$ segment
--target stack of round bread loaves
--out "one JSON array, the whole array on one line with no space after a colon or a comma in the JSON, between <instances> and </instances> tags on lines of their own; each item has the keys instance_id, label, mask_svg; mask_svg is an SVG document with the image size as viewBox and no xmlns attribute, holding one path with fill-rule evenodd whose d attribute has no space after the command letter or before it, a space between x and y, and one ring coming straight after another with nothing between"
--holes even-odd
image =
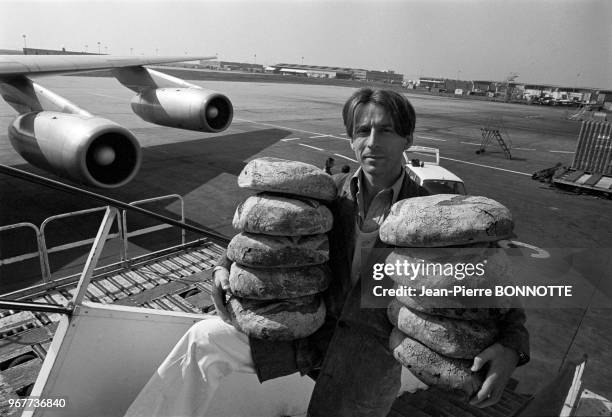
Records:
<instances>
[{"instance_id":1,"label":"stack of round bread loaves","mask_svg":"<svg viewBox=\"0 0 612 417\"><path fill-rule=\"evenodd\" d=\"M241 232L230 241L227 250L227 256L232 262L229 279L232 296L227 304L234 326L249 336L269 340L292 340L305 337L313 333L323 324L325 316L325 306L319 294L327 288L329 283L329 270L326 264L329 258L329 245L326 233L332 228L333 218L331 212L320 200L329 201L336 197L336 188L332 178L321 169L305 163L274 158L261 158L250 161L238 177L238 186L255 190L260 193L248 198L237 207L233 221L234 228Z\"/></svg>"},{"instance_id":2,"label":"stack of round bread loaves","mask_svg":"<svg viewBox=\"0 0 612 417\"><path fill-rule=\"evenodd\" d=\"M495 341L498 334L497 320L507 309L499 304L494 308L475 308L474 297L444 296L444 291L433 297L421 296L423 286L431 291L449 289L459 284L469 289L489 288L505 279L507 269L504 254L488 248L496 246L495 241L507 238L512 234L513 222L509 210L495 201L484 197L442 194L408 199L396 202L379 231L381 241L395 247L384 261L388 264L421 264L421 270L410 276L397 274L390 275L397 287L414 288L414 296L397 295L388 308L388 316L394 327L390 339L390 346L396 359L426 384L453 391L463 391L468 398L478 391L483 381L483 372L474 373L470 370L475 356ZM459 280L436 265L453 268L461 264L463 272L467 264L480 265L482 274L472 274Z\"/></svg>"}]
</instances>

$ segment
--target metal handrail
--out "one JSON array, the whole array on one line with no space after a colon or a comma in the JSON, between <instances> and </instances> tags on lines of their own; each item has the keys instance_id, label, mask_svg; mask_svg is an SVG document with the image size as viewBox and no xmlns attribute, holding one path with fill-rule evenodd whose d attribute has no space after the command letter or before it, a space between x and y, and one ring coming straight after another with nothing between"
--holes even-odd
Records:
<instances>
[{"instance_id":1,"label":"metal handrail","mask_svg":"<svg viewBox=\"0 0 612 417\"><path fill-rule=\"evenodd\" d=\"M89 198L114 207L136 212L155 218L163 222L200 234L206 235L206 237L212 241L223 245L227 245L230 239L226 236L220 234L212 230L203 228L180 222L165 216L141 208L136 206L131 206L127 203L86 190L21 170L1 164L0 165L0 173L8 175L51 188Z\"/></svg>"},{"instance_id":2,"label":"metal handrail","mask_svg":"<svg viewBox=\"0 0 612 417\"><path fill-rule=\"evenodd\" d=\"M42 236L39 228L35 225L31 223L27 222L23 222L14 224L0 227L0 232L7 230L11 230L16 229L21 227L25 227L33 229L36 235L37 242L38 254L32 253L27 254L23 254L20 256L4 259L0 259L0 266L33 258L38 255L41 267L41 271L44 276L45 260L43 254L43 245Z\"/></svg>"},{"instance_id":3,"label":"metal handrail","mask_svg":"<svg viewBox=\"0 0 612 417\"><path fill-rule=\"evenodd\" d=\"M161 225L143 229L130 233L128 232L127 221L127 210L122 210L121 222L123 229L122 240L123 238L123 247L122 260L127 262L128 256L128 238L131 236L135 236L140 234L146 233L163 229L171 226L168 225L163 226ZM181 222L185 222L184 207L184 199L178 194L167 195L134 201L129 203L130 206L137 206L143 204L174 198L179 200L181 207L181 216L180 218ZM186 234L185 229L181 229L181 243L185 245Z\"/></svg>"},{"instance_id":4,"label":"metal handrail","mask_svg":"<svg viewBox=\"0 0 612 417\"><path fill-rule=\"evenodd\" d=\"M33 223L21 223L0 227L0 232L6 229L13 229L22 226L27 226L34 229L36 233L38 246L38 252L26 254L6 260L0 259L0 265L19 261L32 258L38 256L40 259L43 282L48 282L51 277L51 271L49 258L49 254L90 244L96 241L94 237L51 247L48 247L45 233L49 224L55 221L81 215L93 213L106 210L108 206L87 209L50 216L42 222L39 230ZM120 257L122 262L126 262L130 260L127 255L128 251L128 238L134 236L145 234L170 227L170 225L163 225L135 230L131 233L127 232L127 214L126 210L121 210L121 216L117 216L118 233L109 233L106 239L111 239L120 237L122 242L120 249ZM172 198L179 199L181 207L181 221L185 220L184 209L184 200L179 194L172 194L131 202L128 204L132 205L143 204ZM181 233L181 244L185 245L186 233L182 228Z\"/></svg>"},{"instance_id":5,"label":"metal handrail","mask_svg":"<svg viewBox=\"0 0 612 417\"><path fill-rule=\"evenodd\" d=\"M70 249L94 242L94 238L87 239L65 245L61 245L50 248L47 247L45 234L46 226L53 221L79 215L93 213L99 211L105 211L108 207L98 207L87 209L51 216L44 220L41 225L40 230L42 247L42 259L44 260L43 277L43 281L47 281L51 276L49 257L49 253L57 252L63 250ZM111 238L117 237L117 234L107 236Z\"/></svg>"},{"instance_id":6,"label":"metal handrail","mask_svg":"<svg viewBox=\"0 0 612 417\"><path fill-rule=\"evenodd\" d=\"M113 222L119 213L119 209L137 212L157 219L171 225L205 235L210 241L227 245L229 241L227 237L210 230L205 230L201 228L184 223L184 214L182 214L183 223L175 220L124 202L37 175L8 166L0 164L0 173L11 176L44 186L99 201L108 205L103 221L99 229L87 259L86 264L83 270L72 302L66 308L66 313L71 314L74 305L79 305L82 301L92 276ZM46 308L61 308L61 306L26 303L0 299L0 308L6 306L10 308L36 310L41 311ZM38 232L37 236L39 247L39 252L43 250L41 239L42 234ZM126 236L122 222L118 222L121 236ZM4 229L11 229L19 226L9 225ZM45 267L44 262L40 264L44 275ZM36 226L30 224L26 227L33 226L36 231Z\"/></svg>"}]
</instances>

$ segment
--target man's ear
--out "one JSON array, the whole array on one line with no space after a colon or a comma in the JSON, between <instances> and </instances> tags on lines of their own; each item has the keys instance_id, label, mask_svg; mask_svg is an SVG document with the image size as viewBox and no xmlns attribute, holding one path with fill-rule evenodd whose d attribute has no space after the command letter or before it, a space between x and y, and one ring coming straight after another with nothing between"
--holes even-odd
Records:
<instances>
[{"instance_id":1,"label":"man's ear","mask_svg":"<svg viewBox=\"0 0 612 417\"><path fill-rule=\"evenodd\" d=\"M410 148L411 145L412 147L413 141L413 135L409 135L406 139L406 144L404 149L406 150L406 149Z\"/></svg>"}]
</instances>

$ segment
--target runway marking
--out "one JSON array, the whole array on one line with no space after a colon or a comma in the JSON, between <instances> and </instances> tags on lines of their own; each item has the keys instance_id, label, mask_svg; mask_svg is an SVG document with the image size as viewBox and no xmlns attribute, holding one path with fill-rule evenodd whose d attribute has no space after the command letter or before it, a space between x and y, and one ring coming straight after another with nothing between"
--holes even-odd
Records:
<instances>
[{"instance_id":1,"label":"runway marking","mask_svg":"<svg viewBox=\"0 0 612 417\"><path fill-rule=\"evenodd\" d=\"M320 151L324 151L324 149L320 148L305 144L300 143L299 145L302 146L314 149Z\"/></svg>"},{"instance_id":2,"label":"runway marking","mask_svg":"<svg viewBox=\"0 0 612 417\"><path fill-rule=\"evenodd\" d=\"M559 153L572 154L576 152L570 151L563 151L553 150L549 150L549 152L555 153Z\"/></svg>"},{"instance_id":3,"label":"runway marking","mask_svg":"<svg viewBox=\"0 0 612 417\"><path fill-rule=\"evenodd\" d=\"M536 149L530 148L523 148L515 147L511 149L514 150L519 150L532 151L536 151Z\"/></svg>"},{"instance_id":4,"label":"runway marking","mask_svg":"<svg viewBox=\"0 0 612 417\"><path fill-rule=\"evenodd\" d=\"M302 138L296 137L294 138L289 138L281 139L281 141L288 142L286 141L298 140Z\"/></svg>"},{"instance_id":5,"label":"runway marking","mask_svg":"<svg viewBox=\"0 0 612 417\"><path fill-rule=\"evenodd\" d=\"M506 249L520 247L524 247L531 250L536 253L529 254L533 258L545 259L550 258L550 253L543 249L533 245L518 241L514 240L500 240L498 242L499 246Z\"/></svg>"},{"instance_id":6,"label":"runway marking","mask_svg":"<svg viewBox=\"0 0 612 417\"><path fill-rule=\"evenodd\" d=\"M300 132L309 134L314 135L321 135L321 133L319 132L315 132L283 126L268 123L258 122L245 119L235 118L233 119L236 120L249 123L278 128L289 130L296 132ZM324 135L327 137L344 140L350 140L350 139L332 135Z\"/></svg>"},{"instance_id":7,"label":"runway marking","mask_svg":"<svg viewBox=\"0 0 612 417\"><path fill-rule=\"evenodd\" d=\"M417 138L421 139L425 139L437 141L446 141L446 139L442 139L436 138L425 136L417 136Z\"/></svg>"},{"instance_id":8,"label":"runway marking","mask_svg":"<svg viewBox=\"0 0 612 417\"><path fill-rule=\"evenodd\" d=\"M465 144L479 146L481 146L481 143L465 142L461 142L459 143Z\"/></svg>"},{"instance_id":9,"label":"runway marking","mask_svg":"<svg viewBox=\"0 0 612 417\"><path fill-rule=\"evenodd\" d=\"M531 173L527 173L500 168L461 160L445 157L440 157L440 158L456 162L488 168L517 174L524 175L531 177ZM237 120L249 123L260 125L267 126L300 132L311 134L312 135L321 134L317 132L308 131L300 129L295 129L291 128L268 123L258 122L248 120L244 119L234 118ZM299 145L315 149L320 151L324 151L323 149L308 145L299 143ZM327 135L328 137L346 140L351 140L349 139L331 135ZM339 154L334 155L356 162L358 162L354 160Z\"/></svg>"},{"instance_id":10,"label":"runway marking","mask_svg":"<svg viewBox=\"0 0 612 417\"><path fill-rule=\"evenodd\" d=\"M334 155L345 159L356 163L359 162L349 157L343 156L345 155L337 154L338 153L334 154Z\"/></svg>"},{"instance_id":11,"label":"runway marking","mask_svg":"<svg viewBox=\"0 0 612 417\"><path fill-rule=\"evenodd\" d=\"M517 174L524 175L531 177L533 175L531 174L517 171L496 167L465 161L460 160L446 157L440 157L440 159L444 159L449 160L456 162L468 164L487 168L503 171Z\"/></svg>"},{"instance_id":12,"label":"runway marking","mask_svg":"<svg viewBox=\"0 0 612 417\"><path fill-rule=\"evenodd\" d=\"M324 134L320 134L318 135L308 137L311 138L318 138L327 137L330 135Z\"/></svg>"}]
</instances>

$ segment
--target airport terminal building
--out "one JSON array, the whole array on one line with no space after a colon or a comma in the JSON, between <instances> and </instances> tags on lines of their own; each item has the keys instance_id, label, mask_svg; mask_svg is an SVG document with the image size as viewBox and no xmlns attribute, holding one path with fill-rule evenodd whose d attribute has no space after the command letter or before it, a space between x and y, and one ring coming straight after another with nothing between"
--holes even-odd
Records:
<instances>
[{"instance_id":1,"label":"airport terminal building","mask_svg":"<svg viewBox=\"0 0 612 417\"><path fill-rule=\"evenodd\" d=\"M266 72L271 73L293 75L299 75L318 78L329 78L346 79L366 81L373 81L402 84L404 76L391 70L385 71L380 71L340 67L319 66L311 65L279 63L266 68Z\"/></svg>"}]
</instances>

